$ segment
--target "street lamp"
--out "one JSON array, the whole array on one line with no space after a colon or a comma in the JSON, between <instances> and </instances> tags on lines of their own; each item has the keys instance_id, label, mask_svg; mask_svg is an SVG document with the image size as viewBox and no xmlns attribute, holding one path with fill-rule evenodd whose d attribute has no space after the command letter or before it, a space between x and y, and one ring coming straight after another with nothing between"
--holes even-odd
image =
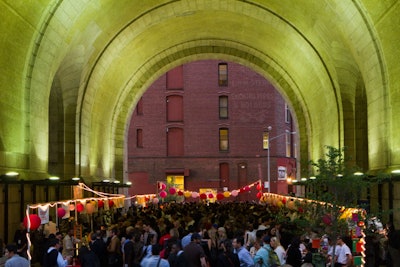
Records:
<instances>
[{"instance_id":1,"label":"street lamp","mask_svg":"<svg viewBox=\"0 0 400 267\"><path fill-rule=\"evenodd\" d=\"M269 134L272 129L272 126L268 126L266 130L263 134L263 149L267 149L267 173L268 189L268 193L270 193L271 189L271 185L270 166L270 141L271 141L289 133L290 134L296 134L296 132L291 132L287 130L283 133L271 138ZM264 189L266 186L267 185L264 185Z\"/></svg>"}]
</instances>

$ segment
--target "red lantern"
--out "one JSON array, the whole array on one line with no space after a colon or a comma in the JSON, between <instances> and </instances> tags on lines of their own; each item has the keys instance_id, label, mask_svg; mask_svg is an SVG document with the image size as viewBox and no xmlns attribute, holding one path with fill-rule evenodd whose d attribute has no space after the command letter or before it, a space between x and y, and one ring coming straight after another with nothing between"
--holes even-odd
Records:
<instances>
[{"instance_id":1,"label":"red lantern","mask_svg":"<svg viewBox=\"0 0 400 267\"><path fill-rule=\"evenodd\" d=\"M82 212L84 209L84 207L82 203L78 203L76 206L77 213L78 212Z\"/></svg>"},{"instance_id":2,"label":"red lantern","mask_svg":"<svg viewBox=\"0 0 400 267\"><path fill-rule=\"evenodd\" d=\"M178 193L179 196L183 196L184 194L184 192L179 190Z\"/></svg>"},{"instance_id":3,"label":"red lantern","mask_svg":"<svg viewBox=\"0 0 400 267\"><path fill-rule=\"evenodd\" d=\"M323 223L327 225L331 225L332 221L331 216L327 214L325 215L324 215L322 219Z\"/></svg>"},{"instance_id":4,"label":"red lantern","mask_svg":"<svg viewBox=\"0 0 400 267\"><path fill-rule=\"evenodd\" d=\"M283 198L282 201L283 204L286 204L287 203L287 199L285 198Z\"/></svg>"},{"instance_id":5,"label":"red lantern","mask_svg":"<svg viewBox=\"0 0 400 267\"><path fill-rule=\"evenodd\" d=\"M163 190L163 192L162 190L159 194L161 198L165 198L167 196L167 192Z\"/></svg>"},{"instance_id":6,"label":"red lantern","mask_svg":"<svg viewBox=\"0 0 400 267\"><path fill-rule=\"evenodd\" d=\"M159 189L164 190L166 189L166 185L164 183L160 182L159 185Z\"/></svg>"},{"instance_id":7,"label":"red lantern","mask_svg":"<svg viewBox=\"0 0 400 267\"><path fill-rule=\"evenodd\" d=\"M111 198L108 202L109 202L109 206L110 208L114 206L114 202Z\"/></svg>"},{"instance_id":8,"label":"red lantern","mask_svg":"<svg viewBox=\"0 0 400 267\"><path fill-rule=\"evenodd\" d=\"M360 221L356 224L360 227L364 227L365 226L365 222L364 221Z\"/></svg>"},{"instance_id":9,"label":"red lantern","mask_svg":"<svg viewBox=\"0 0 400 267\"><path fill-rule=\"evenodd\" d=\"M237 196L239 192L237 190L233 190L231 193L232 196L236 197Z\"/></svg>"},{"instance_id":10,"label":"red lantern","mask_svg":"<svg viewBox=\"0 0 400 267\"><path fill-rule=\"evenodd\" d=\"M258 182L256 188L259 192L262 188L261 187L261 184L259 183Z\"/></svg>"},{"instance_id":11,"label":"red lantern","mask_svg":"<svg viewBox=\"0 0 400 267\"><path fill-rule=\"evenodd\" d=\"M262 196L262 192L258 192L256 196L259 200Z\"/></svg>"},{"instance_id":12,"label":"red lantern","mask_svg":"<svg viewBox=\"0 0 400 267\"><path fill-rule=\"evenodd\" d=\"M29 229L34 230L35 230L41 225L41 221L40 217L36 214L29 214L29 217L30 225ZM28 228L28 218L26 215L23 220L23 223L26 228Z\"/></svg>"},{"instance_id":13,"label":"red lantern","mask_svg":"<svg viewBox=\"0 0 400 267\"><path fill-rule=\"evenodd\" d=\"M208 196L208 198L212 199L213 197L214 199L214 195L211 193L209 193Z\"/></svg>"},{"instance_id":14,"label":"red lantern","mask_svg":"<svg viewBox=\"0 0 400 267\"><path fill-rule=\"evenodd\" d=\"M245 186L244 189L245 193L246 192L250 191L250 187L249 186Z\"/></svg>"},{"instance_id":15,"label":"red lantern","mask_svg":"<svg viewBox=\"0 0 400 267\"><path fill-rule=\"evenodd\" d=\"M174 187L170 187L169 189L169 193L172 195L174 195L176 193L176 189Z\"/></svg>"},{"instance_id":16,"label":"red lantern","mask_svg":"<svg viewBox=\"0 0 400 267\"><path fill-rule=\"evenodd\" d=\"M104 207L104 203L103 200L99 200L98 203L98 208L100 208Z\"/></svg>"},{"instance_id":17,"label":"red lantern","mask_svg":"<svg viewBox=\"0 0 400 267\"><path fill-rule=\"evenodd\" d=\"M217 198L217 200L221 200L224 199L224 194L220 192L216 194L218 195L216 196Z\"/></svg>"},{"instance_id":18,"label":"red lantern","mask_svg":"<svg viewBox=\"0 0 400 267\"><path fill-rule=\"evenodd\" d=\"M205 193L201 193L200 195L200 199L204 199L202 200L207 199L207 195Z\"/></svg>"},{"instance_id":19,"label":"red lantern","mask_svg":"<svg viewBox=\"0 0 400 267\"><path fill-rule=\"evenodd\" d=\"M66 213L65 209L61 207L60 206L57 210L57 216L60 218L64 217Z\"/></svg>"}]
</instances>

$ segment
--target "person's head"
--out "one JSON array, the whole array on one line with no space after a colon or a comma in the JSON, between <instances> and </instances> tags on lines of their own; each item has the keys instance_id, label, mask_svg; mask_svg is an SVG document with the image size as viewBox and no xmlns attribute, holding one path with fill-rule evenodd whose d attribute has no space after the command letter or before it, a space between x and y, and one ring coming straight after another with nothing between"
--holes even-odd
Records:
<instances>
[{"instance_id":1,"label":"person's head","mask_svg":"<svg viewBox=\"0 0 400 267\"><path fill-rule=\"evenodd\" d=\"M198 243L202 242L201 241L201 237L200 234L196 233L193 233L191 237L191 241Z\"/></svg>"},{"instance_id":2,"label":"person's head","mask_svg":"<svg viewBox=\"0 0 400 267\"><path fill-rule=\"evenodd\" d=\"M74 229L70 228L67 233L69 236L73 236L74 232Z\"/></svg>"},{"instance_id":3,"label":"person's head","mask_svg":"<svg viewBox=\"0 0 400 267\"><path fill-rule=\"evenodd\" d=\"M8 244L5 248L5 254L7 258L10 258L17 254L17 246L14 244Z\"/></svg>"},{"instance_id":4,"label":"person's head","mask_svg":"<svg viewBox=\"0 0 400 267\"><path fill-rule=\"evenodd\" d=\"M271 239L271 237L267 235L266 234L263 238L263 244L268 244L269 246Z\"/></svg>"},{"instance_id":5,"label":"person's head","mask_svg":"<svg viewBox=\"0 0 400 267\"><path fill-rule=\"evenodd\" d=\"M244 239L243 236L239 236L235 238L234 237L232 244L235 249L242 247L244 243Z\"/></svg>"},{"instance_id":6,"label":"person's head","mask_svg":"<svg viewBox=\"0 0 400 267\"><path fill-rule=\"evenodd\" d=\"M49 242L49 247L53 247L57 249L58 250L60 246L60 240L56 238L52 238L54 239L50 239Z\"/></svg>"},{"instance_id":7,"label":"person's head","mask_svg":"<svg viewBox=\"0 0 400 267\"><path fill-rule=\"evenodd\" d=\"M118 228L117 227L113 227L111 230L111 236L115 236L118 235Z\"/></svg>"},{"instance_id":8,"label":"person's head","mask_svg":"<svg viewBox=\"0 0 400 267\"><path fill-rule=\"evenodd\" d=\"M155 244L153 245L152 246L152 255L159 255L161 250L161 246L159 244Z\"/></svg>"},{"instance_id":9,"label":"person's head","mask_svg":"<svg viewBox=\"0 0 400 267\"><path fill-rule=\"evenodd\" d=\"M257 237L253 244L254 247L257 251L262 245L262 241L258 238Z\"/></svg>"},{"instance_id":10,"label":"person's head","mask_svg":"<svg viewBox=\"0 0 400 267\"><path fill-rule=\"evenodd\" d=\"M276 247L280 246L280 242L279 238L275 237L272 237L270 241L270 244L272 248L276 248Z\"/></svg>"},{"instance_id":11,"label":"person's head","mask_svg":"<svg viewBox=\"0 0 400 267\"><path fill-rule=\"evenodd\" d=\"M343 242L343 237L342 236L338 236L337 239L337 244L339 245L343 245L344 241Z\"/></svg>"},{"instance_id":12,"label":"person's head","mask_svg":"<svg viewBox=\"0 0 400 267\"><path fill-rule=\"evenodd\" d=\"M175 254L181 250L181 245L180 241L178 241L174 242L171 246L171 254L172 254L176 253Z\"/></svg>"}]
</instances>

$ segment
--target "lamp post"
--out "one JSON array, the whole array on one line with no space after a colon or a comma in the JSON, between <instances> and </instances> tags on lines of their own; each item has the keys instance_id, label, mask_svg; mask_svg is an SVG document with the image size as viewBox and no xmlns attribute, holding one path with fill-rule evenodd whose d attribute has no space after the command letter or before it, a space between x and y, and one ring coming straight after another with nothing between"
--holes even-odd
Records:
<instances>
[{"instance_id":1,"label":"lamp post","mask_svg":"<svg viewBox=\"0 0 400 267\"><path fill-rule=\"evenodd\" d=\"M268 189L268 193L272 192L271 191L271 185L270 166L270 141L271 141L280 137L284 135L289 133L292 134L296 134L296 132L291 132L287 130L285 132L271 138L270 137L270 131L272 130L272 126L268 126L266 130L263 135L263 149L267 149L267 175ZM266 187L265 185L264 188Z\"/></svg>"}]
</instances>

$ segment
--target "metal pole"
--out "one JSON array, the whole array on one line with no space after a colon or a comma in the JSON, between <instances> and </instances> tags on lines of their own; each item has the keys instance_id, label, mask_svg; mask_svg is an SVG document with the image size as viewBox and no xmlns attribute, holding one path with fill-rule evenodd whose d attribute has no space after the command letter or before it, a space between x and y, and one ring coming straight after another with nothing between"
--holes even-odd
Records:
<instances>
[{"instance_id":1,"label":"metal pole","mask_svg":"<svg viewBox=\"0 0 400 267\"><path fill-rule=\"evenodd\" d=\"M271 191L271 187L270 172L270 148L269 137L269 133L268 136L268 143L267 160L267 171L268 187L268 193L272 192Z\"/></svg>"}]
</instances>

